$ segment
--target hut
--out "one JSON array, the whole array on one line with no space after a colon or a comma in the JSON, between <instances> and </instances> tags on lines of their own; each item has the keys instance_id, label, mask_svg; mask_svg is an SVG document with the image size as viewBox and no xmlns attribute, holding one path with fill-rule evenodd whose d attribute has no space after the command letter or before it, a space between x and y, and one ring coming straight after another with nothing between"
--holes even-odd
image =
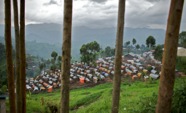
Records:
<instances>
[{"instance_id":1,"label":"hut","mask_svg":"<svg viewBox=\"0 0 186 113\"><path fill-rule=\"evenodd\" d=\"M49 86L47 90L48 94L49 93L53 91L53 87L51 86Z\"/></svg>"}]
</instances>

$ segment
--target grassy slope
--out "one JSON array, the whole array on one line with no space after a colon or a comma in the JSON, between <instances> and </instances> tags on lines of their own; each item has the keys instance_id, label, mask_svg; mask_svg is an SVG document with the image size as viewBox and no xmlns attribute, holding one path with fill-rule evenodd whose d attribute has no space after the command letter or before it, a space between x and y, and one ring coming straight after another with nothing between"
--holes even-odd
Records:
<instances>
[{"instance_id":1,"label":"grassy slope","mask_svg":"<svg viewBox=\"0 0 186 113\"><path fill-rule=\"evenodd\" d=\"M105 84L100 85L90 88L84 88L71 90L70 95L70 112L73 113L109 113L111 109L112 91L112 85L111 83L107 83ZM148 83L137 81L132 83L126 82L122 82L121 84L120 105L120 113L134 113L134 112L139 110L140 109L138 103L140 102L140 98L147 96L151 96L153 93L157 93L158 91L158 80L153 83ZM59 105L60 97L60 90L58 90L52 93L43 93L27 96L27 112L30 113L41 113L46 112L46 107L47 103L50 103L50 105L54 105L58 106ZM177 79L179 80L176 80L176 85L178 84L181 79ZM44 105L41 105L41 101L43 98Z\"/></svg>"},{"instance_id":2,"label":"grassy slope","mask_svg":"<svg viewBox=\"0 0 186 113\"><path fill-rule=\"evenodd\" d=\"M111 105L111 101L112 97L111 98L112 90L112 85L111 83L108 83L100 85L90 88L83 88L79 89L71 90L70 97L70 108L72 113L106 113L110 112ZM158 84L157 81L153 84L152 84L141 82L130 83L122 82L121 87L121 92L120 97L121 95L120 102L120 112L131 112L135 110L133 109L139 109L138 104L140 97L145 96L151 96L153 92L157 93L158 88ZM48 103L53 104L58 104L60 100L60 92L58 89L58 91L51 93L32 95L28 98L27 103L27 111L30 112L36 112L40 111L41 113L45 108L41 104L42 97L45 102L43 103L46 104Z\"/></svg>"}]
</instances>

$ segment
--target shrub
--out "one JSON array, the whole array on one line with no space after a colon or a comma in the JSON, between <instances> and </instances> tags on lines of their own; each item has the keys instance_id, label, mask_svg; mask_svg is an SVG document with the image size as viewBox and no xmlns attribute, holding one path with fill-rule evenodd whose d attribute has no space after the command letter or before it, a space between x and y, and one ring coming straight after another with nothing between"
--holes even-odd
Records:
<instances>
[{"instance_id":1,"label":"shrub","mask_svg":"<svg viewBox=\"0 0 186 113\"><path fill-rule=\"evenodd\" d=\"M150 66L148 67L147 68L148 72L152 72L151 71L153 68Z\"/></svg>"},{"instance_id":2,"label":"shrub","mask_svg":"<svg viewBox=\"0 0 186 113\"><path fill-rule=\"evenodd\" d=\"M174 113L186 113L186 108L185 110L186 106L186 80L185 82L184 80L180 82L178 86L176 86L176 88L174 90L172 104L171 112ZM139 104L139 108L140 108L138 112L141 113L155 113L156 106L157 100L157 96L158 98L157 94L153 93L152 96L148 97L142 97L140 100Z\"/></svg>"},{"instance_id":3,"label":"shrub","mask_svg":"<svg viewBox=\"0 0 186 113\"><path fill-rule=\"evenodd\" d=\"M178 86L179 87L175 88L173 96L172 107L172 113L186 113L186 108L185 110L186 106L186 81L182 81Z\"/></svg>"},{"instance_id":4,"label":"shrub","mask_svg":"<svg viewBox=\"0 0 186 113\"><path fill-rule=\"evenodd\" d=\"M0 90L0 94L5 94L7 91L7 86L5 85L4 84Z\"/></svg>"},{"instance_id":5,"label":"shrub","mask_svg":"<svg viewBox=\"0 0 186 113\"><path fill-rule=\"evenodd\" d=\"M157 94L153 93L152 96L146 97L142 97L140 100L139 104L139 108L140 108L138 112L141 113L155 113L155 111L157 100Z\"/></svg>"},{"instance_id":6,"label":"shrub","mask_svg":"<svg viewBox=\"0 0 186 113\"><path fill-rule=\"evenodd\" d=\"M59 113L59 108L58 104L51 102L49 102L47 103L45 109L46 107L45 111L46 113L50 112L48 113Z\"/></svg>"}]
</instances>

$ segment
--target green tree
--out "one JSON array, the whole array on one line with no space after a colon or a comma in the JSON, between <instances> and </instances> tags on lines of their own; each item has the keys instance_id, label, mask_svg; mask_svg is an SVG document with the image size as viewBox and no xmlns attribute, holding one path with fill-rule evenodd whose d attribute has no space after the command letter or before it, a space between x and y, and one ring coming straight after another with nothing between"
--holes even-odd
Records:
<instances>
[{"instance_id":1,"label":"green tree","mask_svg":"<svg viewBox=\"0 0 186 113\"><path fill-rule=\"evenodd\" d=\"M59 54L55 51L54 50L51 54L51 58L52 56L55 62L56 60L56 59L58 55Z\"/></svg>"},{"instance_id":2,"label":"green tree","mask_svg":"<svg viewBox=\"0 0 186 113\"><path fill-rule=\"evenodd\" d=\"M50 70L51 70L55 71L57 67L55 67L57 66L53 64L50 66Z\"/></svg>"},{"instance_id":3,"label":"green tree","mask_svg":"<svg viewBox=\"0 0 186 113\"><path fill-rule=\"evenodd\" d=\"M101 47L100 50L98 53L98 57L105 57L106 56L105 52Z\"/></svg>"},{"instance_id":4,"label":"green tree","mask_svg":"<svg viewBox=\"0 0 186 113\"><path fill-rule=\"evenodd\" d=\"M128 47L130 45L130 41L128 41L124 44Z\"/></svg>"},{"instance_id":5,"label":"green tree","mask_svg":"<svg viewBox=\"0 0 186 113\"><path fill-rule=\"evenodd\" d=\"M7 91L7 86L5 85L3 85L0 90L0 95L3 94L5 94Z\"/></svg>"},{"instance_id":6,"label":"green tree","mask_svg":"<svg viewBox=\"0 0 186 113\"><path fill-rule=\"evenodd\" d=\"M155 38L153 36L149 36L146 40L146 43L147 47L151 48L155 46L156 42Z\"/></svg>"},{"instance_id":7,"label":"green tree","mask_svg":"<svg viewBox=\"0 0 186 113\"><path fill-rule=\"evenodd\" d=\"M51 59L51 61L52 65L50 66L51 70L55 70L57 68L56 63L56 61L58 54L56 51L54 51L51 53L51 57L54 59Z\"/></svg>"},{"instance_id":8,"label":"green tree","mask_svg":"<svg viewBox=\"0 0 186 113\"><path fill-rule=\"evenodd\" d=\"M57 65L59 69L61 69L61 65L62 57L60 56L58 56L58 61Z\"/></svg>"},{"instance_id":9,"label":"green tree","mask_svg":"<svg viewBox=\"0 0 186 113\"><path fill-rule=\"evenodd\" d=\"M42 71L46 66L46 64L45 63L41 63L39 66L40 71Z\"/></svg>"},{"instance_id":10,"label":"green tree","mask_svg":"<svg viewBox=\"0 0 186 113\"><path fill-rule=\"evenodd\" d=\"M128 53L130 52L130 46L129 48L130 42L131 41L128 41L125 43Z\"/></svg>"},{"instance_id":11,"label":"green tree","mask_svg":"<svg viewBox=\"0 0 186 113\"><path fill-rule=\"evenodd\" d=\"M84 62L85 62L89 64L91 62L95 61L96 57L98 54L100 50L100 45L95 41L85 44L83 44L81 48L80 47L81 61Z\"/></svg>"},{"instance_id":12,"label":"green tree","mask_svg":"<svg viewBox=\"0 0 186 113\"><path fill-rule=\"evenodd\" d=\"M158 61L162 61L162 56L163 52L162 48L163 50L163 45L159 45L155 47L155 50L153 54L155 59L160 60Z\"/></svg>"},{"instance_id":13,"label":"green tree","mask_svg":"<svg viewBox=\"0 0 186 113\"><path fill-rule=\"evenodd\" d=\"M136 46L137 51L140 47L140 45L138 43Z\"/></svg>"},{"instance_id":14,"label":"green tree","mask_svg":"<svg viewBox=\"0 0 186 113\"><path fill-rule=\"evenodd\" d=\"M134 37L132 41L133 45L135 45L137 41L136 40Z\"/></svg>"},{"instance_id":15,"label":"green tree","mask_svg":"<svg viewBox=\"0 0 186 113\"><path fill-rule=\"evenodd\" d=\"M115 49L110 47L111 46L108 46L106 47L104 53L105 51L105 56L108 57L113 56L115 53Z\"/></svg>"},{"instance_id":16,"label":"green tree","mask_svg":"<svg viewBox=\"0 0 186 113\"><path fill-rule=\"evenodd\" d=\"M186 31L182 31L179 35L179 45L182 47L186 48Z\"/></svg>"}]
</instances>

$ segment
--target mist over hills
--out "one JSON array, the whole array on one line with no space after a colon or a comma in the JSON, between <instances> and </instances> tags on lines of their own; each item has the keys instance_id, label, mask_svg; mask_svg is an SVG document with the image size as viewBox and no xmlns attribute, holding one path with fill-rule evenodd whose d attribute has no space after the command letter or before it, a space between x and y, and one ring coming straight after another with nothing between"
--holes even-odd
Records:
<instances>
[{"instance_id":1,"label":"mist over hills","mask_svg":"<svg viewBox=\"0 0 186 113\"><path fill-rule=\"evenodd\" d=\"M58 52L59 56L61 54L61 50L60 46L52 44L44 43L33 41L26 41L26 53L29 54L36 56L38 56L46 59L51 58L51 54L53 50L54 51ZM0 36L0 42L4 44L5 42L4 37ZM14 50L15 48L15 41L13 38L12 43Z\"/></svg>"},{"instance_id":2,"label":"mist over hills","mask_svg":"<svg viewBox=\"0 0 186 113\"><path fill-rule=\"evenodd\" d=\"M87 43L95 40L96 41L100 44L103 49L107 46L115 47L116 28L91 28L80 26L82 27L73 27L72 32L72 57L74 57L74 58L79 56L79 50L81 46L85 43ZM50 23L50 24L45 23L43 24L32 24L26 25L26 41L38 43L38 45L43 46L44 43L48 44L48 46L44 46L45 49L48 47L53 46L57 46L53 49L60 52L61 51L62 35L62 26L63 25ZM128 41L132 41L133 37L134 38L136 39L138 44L145 44L146 38L150 35L154 36L156 40L156 44L160 44L164 43L165 31L166 30L160 29L138 28L133 28L125 27L124 32L124 42ZM0 36L4 36L4 25L0 25ZM46 53L47 50L41 50L39 55ZM12 30L12 35L14 38L14 30ZM35 45L35 49L41 48ZM29 49L34 44L32 44L27 48ZM32 51L34 51L34 47L33 46ZM50 56L50 55L46 57L44 58L46 58ZM37 54L37 52L33 54ZM28 45L27 42L26 45Z\"/></svg>"}]
</instances>

